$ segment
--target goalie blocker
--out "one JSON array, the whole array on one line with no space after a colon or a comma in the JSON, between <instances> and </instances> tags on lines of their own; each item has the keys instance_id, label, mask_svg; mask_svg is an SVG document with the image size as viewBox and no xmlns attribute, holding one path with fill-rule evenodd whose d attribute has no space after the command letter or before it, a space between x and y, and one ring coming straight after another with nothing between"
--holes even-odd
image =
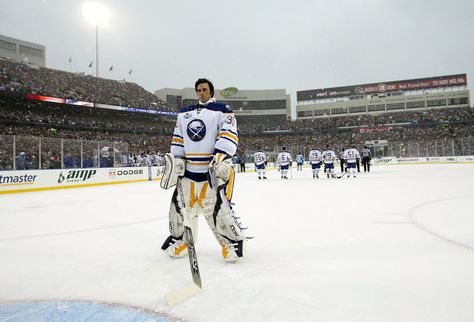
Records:
<instances>
[{"instance_id":1,"label":"goalie blocker","mask_svg":"<svg viewBox=\"0 0 474 322\"><path fill-rule=\"evenodd\" d=\"M164 156L165 162L165 166L163 175L160 183L160 187L164 189L168 189L176 185L179 177L184 175L185 171L185 161L181 158L175 158L173 154L167 152Z\"/></svg>"}]
</instances>

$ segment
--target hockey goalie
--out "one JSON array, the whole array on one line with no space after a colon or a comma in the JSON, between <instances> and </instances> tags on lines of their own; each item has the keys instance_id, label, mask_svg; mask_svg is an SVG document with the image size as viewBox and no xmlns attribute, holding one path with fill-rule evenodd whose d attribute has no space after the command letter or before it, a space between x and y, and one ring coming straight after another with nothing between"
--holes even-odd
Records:
<instances>
[{"instance_id":1,"label":"hockey goalie","mask_svg":"<svg viewBox=\"0 0 474 322\"><path fill-rule=\"evenodd\" d=\"M235 174L231 160L237 149L238 141L236 120L232 111L227 105L219 103L213 98L214 90L212 83L206 79L199 79L194 86L199 98L199 103L181 109L179 113L171 144L171 151L165 155L165 170L160 185L164 190L176 186L172 198L169 213L169 225L170 235L162 245L162 249L169 255L173 257L181 257L187 255L187 243L184 232L184 226L190 227L195 240L197 239L198 225L198 216L202 214L220 246L223 259L227 262L236 262L238 258L243 256L243 247L246 239L242 228L235 216L230 204L232 196ZM210 177L215 177L215 182L211 182Z\"/></svg>"}]
</instances>

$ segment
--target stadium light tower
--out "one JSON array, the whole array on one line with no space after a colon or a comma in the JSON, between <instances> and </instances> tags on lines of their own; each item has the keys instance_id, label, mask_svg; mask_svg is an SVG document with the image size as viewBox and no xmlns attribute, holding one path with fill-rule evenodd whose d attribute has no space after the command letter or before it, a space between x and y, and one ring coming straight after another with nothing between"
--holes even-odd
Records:
<instances>
[{"instance_id":1,"label":"stadium light tower","mask_svg":"<svg viewBox=\"0 0 474 322\"><path fill-rule=\"evenodd\" d=\"M96 29L96 77L99 77L99 39L98 35L99 31L99 24L104 25L102 24L106 23L110 15L110 11L106 7L99 3L90 2L83 5L83 12L85 17L87 21L95 25Z\"/></svg>"}]
</instances>

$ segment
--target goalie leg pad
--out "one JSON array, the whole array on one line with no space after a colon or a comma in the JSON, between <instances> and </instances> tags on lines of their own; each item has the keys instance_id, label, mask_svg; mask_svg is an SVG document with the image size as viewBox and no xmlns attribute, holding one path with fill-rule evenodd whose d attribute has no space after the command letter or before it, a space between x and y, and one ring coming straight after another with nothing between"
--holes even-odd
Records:
<instances>
[{"instance_id":1,"label":"goalie leg pad","mask_svg":"<svg viewBox=\"0 0 474 322\"><path fill-rule=\"evenodd\" d=\"M169 226L170 236L166 239L161 248L168 254L173 257L180 257L185 256L187 252L186 248L187 244L183 239L184 229L184 219L181 212L180 205L183 196L180 196L179 189L176 189L172 197L169 213Z\"/></svg>"},{"instance_id":2,"label":"goalie leg pad","mask_svg":"<svg viewBox=\"0 0 474 322\"><path fill-rule=\"evenodd\" d=\"M203 210L204 216L216 239L222 248L222 254L225 261L230 262L235 262L237 258L243 256L243 243L245 240L245 235L240 223L237 219L226 198L223 200L219 192L213 203L206 204L206 206ZM222 187L218 189L224 189Z\"/></svg>"},{"instance_id":3,"label":"goalie leg pad","mask_svg":"<svg viewBox=\"0 0 474 322\"><path fill-rule=\"evenodd\" d=\"M173 194L169 212L169 226L170 234L175 237L182 236L184 232L184 220L182 211L181 207L183 198L180 193L179 189L175 189L175 191Z\"/></svg>"},{"instance_id":4,"label":"goalie leg pad","mask_svg":"<svg viewBox=\"0 0 474 322\"><path fill-rule=\"evenodd\" d=\"M234 185L235 179L235 172L234 168L231 167L229 171L230 174L227 182L225 182L225 186L223 186L225 196L228 202L231 202L233 194Z\"/></svg>"},{"instance_id":5,"label":"goalie leg pad","mask_svg":"<svg viewBox=\"0 0 474 322\"><path fill-rule=\"evenodd\" d=\"M160 187L164 189L168 189L176 185L179 177L184 175L185 169L185 161L180 158L175 158L173 154L167 152L164 157L165 161L165 165L164 172L161 179Z\"/></svg>"}]
</instances>

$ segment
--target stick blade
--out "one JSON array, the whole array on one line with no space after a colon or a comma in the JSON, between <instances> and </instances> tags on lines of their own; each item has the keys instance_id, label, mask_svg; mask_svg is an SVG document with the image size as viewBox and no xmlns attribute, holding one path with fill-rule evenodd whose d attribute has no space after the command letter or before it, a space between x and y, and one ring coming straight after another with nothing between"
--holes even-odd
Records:
<instances>
[{"instance_id":1,"label":"stick blade","mask_svg":"<svg viewBox=\"0 0 474 322\"><path fill-rule=\"evenodd\" d=\"M175 290L170 292L165 295L165 300L168 305L172 306L180 304L197 294L201 289L196 284L192 283L184 287Z\"/></svg>"}]
</instances>

